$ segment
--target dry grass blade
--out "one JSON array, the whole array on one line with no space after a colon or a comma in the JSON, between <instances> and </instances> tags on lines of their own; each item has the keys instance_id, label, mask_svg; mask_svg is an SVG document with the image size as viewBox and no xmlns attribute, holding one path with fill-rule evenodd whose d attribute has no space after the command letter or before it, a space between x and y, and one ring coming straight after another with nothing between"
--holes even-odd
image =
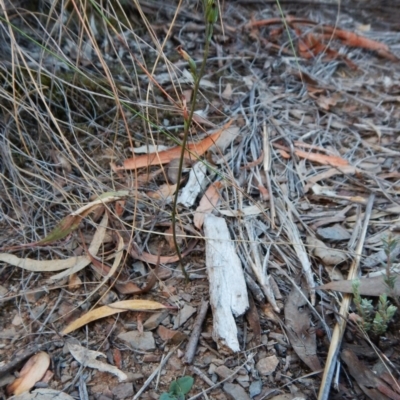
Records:
<instances>
[{"instance_id":1,"label":"dry grass blade","mask_svg":"<svg viewBox=\"0 0 400 400\"><path fill-rule=\"evenodd\" d=\"M335 326L332 336L324 370L321 384L318 396L318 400L327 400L329 397L330 388L337 359L342 339L347 322L348 310L352 298L352 294L346 294L343 298L339 312L339 320ZM369 222L370 216L371 214L375 196L371 195L368 200L367 206L366 207L362 231L359 238L355 252L355 256L348 274L348 280L354 279L357 277L359 265Z\"/></svg>"}]
</instances>

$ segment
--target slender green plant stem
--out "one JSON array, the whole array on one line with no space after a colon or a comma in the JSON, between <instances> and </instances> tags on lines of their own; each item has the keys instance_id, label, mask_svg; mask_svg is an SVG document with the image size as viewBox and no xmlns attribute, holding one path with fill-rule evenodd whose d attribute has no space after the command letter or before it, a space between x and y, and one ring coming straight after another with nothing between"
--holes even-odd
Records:
<instances>
[{"instance_id":1,"label":"slender green plant stem","mask_svg":"<svg viewBox=\"0 0 400 400\"><path fill-rule=\"evenodd\" d=\"M184 135L181 147L181 151L178 169L177 180L177 186L172 207L171 220L172 218L172 227L173 241L182 271L186 281L189 282L189 277L185 269L179 244L178 245L176 228L177 220L177 207L180 183L182 174L184 159L184 155L187 142L197 100L197 97L200 85L200 81L204 73L205 68L208 56L210 43L213 27L213 25L206 22L206 38L202 63L199 72L195 77L194 87L191 99L191 102L189 114L187 118L184 122Z\"/></svg>"}]
</instances>

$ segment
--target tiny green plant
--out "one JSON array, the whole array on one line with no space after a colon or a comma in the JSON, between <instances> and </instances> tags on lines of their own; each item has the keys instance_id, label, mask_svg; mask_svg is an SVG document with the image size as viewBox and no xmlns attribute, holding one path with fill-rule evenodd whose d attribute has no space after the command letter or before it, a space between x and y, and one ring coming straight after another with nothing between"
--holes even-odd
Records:
<instances>
[{"instance_id":1,"label":"tiny green plant","mask_svg":"<svg viewBox=\"0 0 400 400\"><path fill-rule=\"evenodd\" d=\"M377 336L383 335L386 331L389 323L393 317L398 307L393 306L387 299L387 294L380 294L377 311L375 311L372 300L361 297L359 290L359 281L355 281L352 287L353 291L354 301L358 314L361 318L361 324L363 329L367 332L371 332Z\"/></svg>"},{"instance_id":2,"label":"tiny green plant","mask_svg":"<svg viewBox=\"0 0 400 400\"><path fill-rule=\"evenodd\" d=\"M191 389L193 385L194 381L193 377L189 376L186 376L179 378L171 383L168 392L164 392L160 397L159 400L184 400L186 395Z\"/></svg>"},{"instance_id":3,"label":"tiny green plant","mask_svg":"<svg viewBox=\"0 0 400 400\"><path fill-rule=\"evenodd\" d=\"M395 286L397 275L393 273L391 269L392 265L392 258L394 251L399 244L398 240L389 235L387 238L382 239L383 244L383 248L386 256L386 274L384 280L385 283L389 289L389 294L392 295L395 289ZM392 296L392 297L396 299L396 296Z\"/></svg>"}]
</instances>

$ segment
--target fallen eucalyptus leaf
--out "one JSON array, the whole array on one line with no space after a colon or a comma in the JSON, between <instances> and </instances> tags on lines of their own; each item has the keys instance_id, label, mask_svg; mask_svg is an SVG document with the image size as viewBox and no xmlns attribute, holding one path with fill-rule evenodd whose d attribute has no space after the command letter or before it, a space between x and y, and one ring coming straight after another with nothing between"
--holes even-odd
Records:
<instances>
[{"instance_id":1,"label":"fallen eucalyptus leaf","mask_svg":"<svg viewBox=\"0 0 400 400\"><path fill-rule=\"evenodd\" d=\"M354 282L359 281L359 288L358 288L360 295L367 296L372 296L379 297L380 295L385 293L389 296L400 296L400 279L398 275L395 275L397 278L394 283L394 287L393 291L389 289L385 282L385 275L380 276L367 278L362 278L354 280L342 280L331 282L327 284L317 287L316 289L333 290L345 293L353 293L353 286Z\"/></svg>"},{"instance_id":2,"label":"fallen eucalyptus leaf","mask_svg":"<svg viewBox=\"0 0 400 400\"><path fill-rule=\"evenodd\" d=\"M158 302L147 300L127 300L110 304L90 311L74 321L65 328L60 334L65 335L89 323L102 318L118 313L128 311L155 310L167 308L168 307Z\"/></svg>"}]
</instances>

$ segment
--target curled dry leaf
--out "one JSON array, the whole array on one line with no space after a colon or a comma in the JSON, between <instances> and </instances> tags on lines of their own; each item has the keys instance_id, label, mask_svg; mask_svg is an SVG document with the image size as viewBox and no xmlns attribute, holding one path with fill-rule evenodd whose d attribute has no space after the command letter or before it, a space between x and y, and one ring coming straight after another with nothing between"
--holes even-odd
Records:
<instances>
[{"instance_id":1,"label":"curled dry leaf","mask_svg":"<svg viewBox=\"0 0 400 400\"><path fill-rule=\"evenodd\" d=\"M18 395L28 391L39 381L43 378L50 364L50 358L48 354L44 352L39 352L30 358L26 363L20 372L18 378L14 382L7 386L7 392L10 396L10 394Z\"/></svg>"},{"instance_id":2,"label":"curled dry leaf","mask_svg":"<svg viewBox=\"0 0 400 400\"><path fill-rule=\"evenodd\" d=\"M210 213L214 210L218 203L220 198L220 194L219 191L222 187L222 183L218 181L213 183L210 185L201 199L199 204L194 215L194 225L199 229L201 228L204 222L204 218L206 214Z\"/></svg>"},{"instance_id":3,"label":"curled dry leaf","mask_svg":"<svg viewBox=\"0 0 400 400\"><path fill-rule=\"evenodd\" d=\"M167 174L169 181L173 184L177 184L178 182L178 174L179 170L180 158L176 158L172 160L168 163L167 170ZM183 161L182 168L182 172L184 172L192 165L192 161L188 159L185 158Z\"/></svg>"},{"instance_id":4,"label":"curled dry leaf","mask_svg":"<svg viewBox=\"0 0 400 400\"><path fill-rule=\"evenodd\" d=\"M106 363L96 360L100 356L106 358L104 354L100 352L90 350L77 344L71 343L67 343L68 348L75 360L79 362L82 366L96 369L103 372L107 372L112 374L116 376L120 382L127 380L127 375L116 367Z\"/></svg>"},{"instance_id":5,"label":"curled dry leaf","mask_svg":"<svg viewBox=\"0 0 400 400\"><path fill-rule=\"evenodd\" d=\"M348 258L344 252L339 250L330 248L321 241L308 235L307 239L307 243L313 255L320 259L322 263L326 266L332 266L337 265L347 260Z\"/></svg>"},{"instance_id":6,"label":"curled dry leaf","mask_svg":"<svg viewBox=\"0 0 400 400\"><path fill-rule=\"evenodd\" d=\"M129 311L154 310L163 309L168 307L158 302L147 300L127 300L110 304L90 311L79 318L67 326L61 333L63 335L69 334L71 332L89 323L94 321L117 313Z\"/></svg>"}]
</instances>

